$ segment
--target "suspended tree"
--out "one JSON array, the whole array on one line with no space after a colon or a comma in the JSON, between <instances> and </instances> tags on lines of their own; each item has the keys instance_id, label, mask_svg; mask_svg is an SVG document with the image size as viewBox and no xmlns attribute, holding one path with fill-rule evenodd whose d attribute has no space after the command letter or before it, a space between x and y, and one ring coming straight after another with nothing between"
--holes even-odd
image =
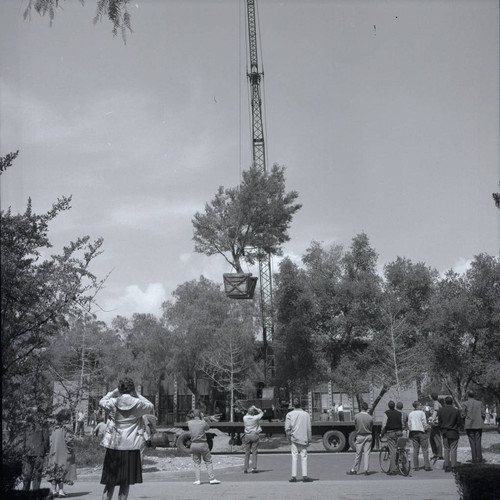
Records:
<instances>
[{"instance_id":1,"label":"suspended tree","mask_svg":"<svg viewBox=\"0 0 500 500\"><path fill-rule=\"evenodd\" d=\"M270 172L253 167L243 172L241 184L237 187L224 189L222 185L213 200L205 205L205 213L196 212L192 221L194 228L195 251L209 256L219 254L232 266L237 273L243 273L242 263L253 264L265 254L274 255L282 255L282 245L289 240L288 229L294 215L302 205L295 203L299 193L292 191L286 193L285 186L284 168L274 164Z\"/></svg>"}]
</instances>

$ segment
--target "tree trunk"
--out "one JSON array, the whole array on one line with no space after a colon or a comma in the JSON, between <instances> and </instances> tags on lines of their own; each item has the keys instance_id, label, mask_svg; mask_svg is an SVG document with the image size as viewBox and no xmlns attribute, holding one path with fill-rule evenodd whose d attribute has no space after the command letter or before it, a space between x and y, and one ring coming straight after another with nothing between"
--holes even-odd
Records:
<instances>
[{"instance_id":1,"label":"tree trunk","mask_svg":"<svg viewBox=\"0 0 500 500\"><path fill-rule=\"evenodd\" d=\"M389 388L389 386L388 386L384 383L381 389L379 394L375 400L371 409L369 412L372 416L373 414L375 409L378 404L388 390Z\"/></svg>"},{"instance_id":2,"label":"tree trunk","mask_svg":"<svg viewBox=\"0 0 500 500\"><path fill-rule=\"evenodd\" d=\"M362 404L364 401L363 397L361 393L356 393L356 395L355 395L358 405L359 410L361 410L362 406Z\"/></svg>"}]
</instances>

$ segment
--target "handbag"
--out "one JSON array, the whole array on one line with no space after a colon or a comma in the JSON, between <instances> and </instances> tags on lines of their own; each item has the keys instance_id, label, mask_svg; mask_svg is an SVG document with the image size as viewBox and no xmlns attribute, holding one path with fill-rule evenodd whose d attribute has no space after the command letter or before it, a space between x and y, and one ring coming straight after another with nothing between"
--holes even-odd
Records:
<instances>
[{"instance_id":1,"label":"handbag","mask_svg":"<svg viewBox=\"0 0 500 500\"><path fill-rule=\"evenodd\" d=\"M115 428L114 422L110 419L107 424L103 437L99 445L106 448L119 449L122 439L121 433Z\"/></svg>"}]
</instances>

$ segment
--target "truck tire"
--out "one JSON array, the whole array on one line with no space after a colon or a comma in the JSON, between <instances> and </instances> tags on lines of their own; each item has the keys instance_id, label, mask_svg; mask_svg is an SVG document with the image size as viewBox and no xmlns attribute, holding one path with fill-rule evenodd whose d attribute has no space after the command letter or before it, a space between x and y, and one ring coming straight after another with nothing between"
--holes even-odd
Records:
<instances>
[{"instance_id":1,"label":"truck tire","mask_svg":"<svg viewBox=\"0 0 500 500\"><path fill-rule=\"evenodd\" d=\"M355 431L351 431L348 437L348 441L350 449L354 451L356 451L355 440L356 442L356 433Z\"/></svg>"},{"instance_id":2,"label":"truck tire","mask_svg":"<svg viewBox=\"0 0 500 500\"><path fill-rule=\"evenodd\" d=\"M346 443L346 438L342 432L335 430L328 430L323 436L323 445L326 450L330 452L340 452L344 450Z\"/></svg>"},{"instance_id":3,"label":"truck tire","mask_svg":"<svg viewBox=\"0 0 500 500\"><path fill-rule=\"evenodd\" d=\"M189 455L190 453L191 440L191 436L189 432L182 432L178 437L176 441L176 446L178 451L183 454L185 455Z\"/></svg>"}]
</instances>

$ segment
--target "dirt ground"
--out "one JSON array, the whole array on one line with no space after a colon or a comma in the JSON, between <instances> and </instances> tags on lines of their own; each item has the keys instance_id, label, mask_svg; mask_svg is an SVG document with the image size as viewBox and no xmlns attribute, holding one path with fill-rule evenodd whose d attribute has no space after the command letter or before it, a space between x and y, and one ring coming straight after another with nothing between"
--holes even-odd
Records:
<instances>
[{"instance_id":1,"label":"dirt ground","mask_svg":"<svg viewBox=\"0 0 500 500\"><path fill-rule=\"evenodd\" d=\"M214 464L215 468L237 467L243 465L243 447L229 445L229 437L221 433L214 439ZM146 450L143 467L145 472L164 471L180 471L192 469L191 456L181 457L172 457L162 456L161 452L156 456L148 455ZM490 463L500 463L500 433L492 426L483 432L482 446L484 459ZM260 445L260 452L265 453L269 451L285 453L289 451L289 446L283 436L268 439L262 438ZM470 448L466 434L460 436L458 451L458 461L464 463L471 459ZM323 451L323 446L320 438L316 438L310 447L310 451ZM79 475L93 474L100 473L101 467L78 470Z\"/></svg>"}]
</instances>

